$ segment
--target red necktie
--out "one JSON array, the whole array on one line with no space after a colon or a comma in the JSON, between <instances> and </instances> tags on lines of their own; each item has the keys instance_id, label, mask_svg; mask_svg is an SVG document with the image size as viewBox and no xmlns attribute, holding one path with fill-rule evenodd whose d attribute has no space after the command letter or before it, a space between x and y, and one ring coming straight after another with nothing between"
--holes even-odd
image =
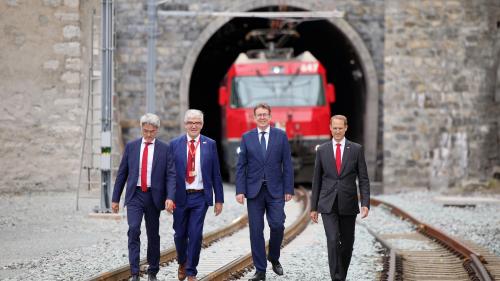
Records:
<instances>
[{"instance_id":1,"label":"red necktie","mask_svg":"<svg viewBox=\"0 0 500 281\"><path fill-rule=\"evenodd\" d=\"M189 173L191 172L191 173L195 171L195 160L196 148L194 145L195 140L191 140L190 143L190 147L188 153L188 157L186 173L186 183L187 181L190 185L194 180L195 176Z\"/></svg>"},{"instance_id":2,"label":"red necktie","mask_svg":"<svg viewBox=\"0 0 500 281\"><path fill-rule=\"evenodd\" d=\"M340 175L341 165L341 152L340 148L341 144L339 143L338 143L336 145L336 166L338 174Z\"/></svg>"},{"instance_id":3,"label":"red necktie","mask_svg":"<svg viewBox=\"0 0 500 281\"><path fill-rule=\"evenodd\" d=\"M147 190L147 179L148 171L147 173L148 155L148 146L153 143L146 142L144 147L143 152L141 167L141 190L144 192L148 191Z\"/></svg>"}]
</instances>

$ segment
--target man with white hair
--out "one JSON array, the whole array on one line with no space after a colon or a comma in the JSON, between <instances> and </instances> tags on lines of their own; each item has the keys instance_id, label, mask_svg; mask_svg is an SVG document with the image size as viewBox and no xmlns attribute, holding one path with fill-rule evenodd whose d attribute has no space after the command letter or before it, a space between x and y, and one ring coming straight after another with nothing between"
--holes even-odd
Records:
<instances>
[{"instance_id":1,"label":"man with white hair","mask_svg":"<svg viewBox=\"0 0 500 281\"><path fill-rule=\"evenodd\" d=\"M216 142L200 133L203 126L203 113L199 110L191 109L186 111L184 118L184 124L186 133L172 140L170 144L176 167L176 207L173 214L174 218L173 227L175 231L174 239L176 247L179 266L178 271L178 280L184 280L187 276L189 281L196 280L197 270L201 248L204 221L208 207L212 206L215 198L214 212L216 216L221 213L224 200Z\"/></svg>"},{"instance_id":2,"label":"man with white hair","mask_svg":"<svg viewBox=\"0 0 500 281\"><path fill-rule=\"evenodd\" d=\"M160 213L164 209L172 214L174 208L175 194L175 170L173 158L169 145L155 138L161 123L159 118L156 114L147 113L141 117L140 122L143 137L130 142L126 145L123 157L120 164L115 183L112 199L112 209L115 214L119 211L119 201L126 182L127 186L124 204L127 208L129 261L131 270L131 281L139 281L140 240L142 217L144 216L148 241L147 251L148 271L148 281L157 281L156 276L159 270L160 248L159 221Z\"/></svg>"}]
</instances>

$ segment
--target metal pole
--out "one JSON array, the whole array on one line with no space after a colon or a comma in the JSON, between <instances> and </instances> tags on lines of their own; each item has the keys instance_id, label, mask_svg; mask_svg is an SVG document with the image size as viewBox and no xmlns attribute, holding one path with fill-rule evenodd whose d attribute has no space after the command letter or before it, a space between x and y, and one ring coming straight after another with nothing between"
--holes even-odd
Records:
<instances>
[{"instance_id":1,"label":"metal pole","mask_svg":"<svg viewBox=\"0 0 500 281\"><path fill-rule=\"evenodd\" d=\"M99 212L110 212L111 202L110 203L111 181L111 129L112 125L111 120L111 107L112 85L112 22L112 0L103 0L102 3L102 79L102 102L101 106L102 110L101 149L101 203Z\"/></svg>"},{"instance_id":2,"label":"metal pole","mask_svg":"<svg viewBox=\"0 0 500 281\"><path fill-rule=\"evenodd\" d=\"M94 8L92 11L90 27L90 59L88 71L88 82L87 97L85 113L84 122L84 127L82 137L82 144L80 152L80 168L77 185L76 202L76 211L80 210L79 209L79 195L83 165L83 161L84 153L86 142L87 137L88 119L90 107L90 101L92 93L92 84L93 54L92 50L93 42L93 31L95 10ZM90 148L91 152L90 156L92 160L92 147ZM90 171L90 168L87 170Z\"/></svg>"},{"instance_id":3,"label":"metal pole","mask_svg":"<svg viewBox=\"0 0 500 281\"><path fill-rule=\"evenodd\" d=\"M147 112L151 113L155 113L156 96L155 95L155 83L156 61L156 29L157 23L156 4L156 0L148 0L148 8L147 12L148 16L148 54L147 63L146 86L146 108Z\"/></svg>"}]
</instances>

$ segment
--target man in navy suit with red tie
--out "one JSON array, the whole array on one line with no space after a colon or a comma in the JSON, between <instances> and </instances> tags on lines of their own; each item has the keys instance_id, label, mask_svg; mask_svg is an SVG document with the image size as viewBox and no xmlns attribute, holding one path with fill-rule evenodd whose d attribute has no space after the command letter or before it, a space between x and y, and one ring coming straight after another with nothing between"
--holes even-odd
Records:
<instances>
[{"instance_id":1,"label":"man in navy suit with red tie","mask_svg":"<svg viewBox=\"0 0 500 281\"><path fill-rule=\"evenodd\" d=\"M264 225L264 214L267 213L267 220L270 228L269 251L267 258L271 263L273 271L278 275L283 275L283 269L279 261L280 251L284 233L285 214L284 210L285 202L291 200L294 193L294 183L289 142L285 132L270 126L271 116L271 108L268 104L262 103L254 106L254 119L258 127L247 132L242 136L236 174L236 199L240 204L244 204L244 198L247 197L247 208L249 220L250 240L253 261L256 271L250 281L256 281L265 280L267 263L266 259L265 242L263 233Z\"/></svg>"},{"instance_id":2,"label":"man in navy suit with red tie","mask_svg":"<svg viewBox=\"0 0 500 281\"><path fill-rule=\"evenodd\" d=\"M143 137L133 141L127 144L120 164L115 183L112 199L112 209L115 214L119 211L119 202L126 181L127 185L124 205L127 207L129 262L132 276L130 280L139 281L140 241L142 216L144 216L148 241L147 253L148 269L148 281L157 281L156 275L159 270L160 249L159 220L160 214L163 209L169 212L173 212L175 196L175 170L173 158L168 144L156 139L157 132L160 125L159 116L148 113L141 117L140 122Z\"/></svg>"},{"instance_id":3,"label":"man in navy suit with red tie","mask_svg":"<svg viewBox=\"0 0 500 281\"><path fill-rule=\"evenodd\" d=\"M214 212L216 216L222 212L223 202L223 189L218 157L216 142L200 133L203 126L203 114L200 110L191 109L185 112L184 121L186 133L174 139L170 142L172 153L175 159L176 173L176 207L174 211L174 220L173 227L175 231L174 239L176 247L178 264L178 280L184 280L187 276L189 281L196 281L197 269L202 242L204 220L209 206L212 206L215 198Z\"/></svg>"},{"instance_id":4,"label":"man in navy suit with red tie","mask_svg":"<svg viewBox=\"0 0 500 281\"><path fill-rule=\"evenodd\" d=\"M361 212L362 219L368 216L370 203L370 185L362 146L345 138L345 133L347 129L347 118L342 115L334 115L330 121L330 129L333 137L332 141L320 145L317 150L312 185L311 208L310 217L314 223L318 223L318 213L321 213L324 227L327 238L328 257L331 279L335 281L345 281L352 254L354 239L356 215ZM358 200L356 179L358 180L361 205L361 211L358 205Z\"/></svg>"}]
</instances>

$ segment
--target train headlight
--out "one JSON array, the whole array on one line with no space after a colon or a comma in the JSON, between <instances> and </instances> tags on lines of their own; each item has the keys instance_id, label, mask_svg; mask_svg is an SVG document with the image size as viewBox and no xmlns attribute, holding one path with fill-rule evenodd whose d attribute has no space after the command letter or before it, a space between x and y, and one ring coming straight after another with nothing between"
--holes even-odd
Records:
<instances>
[{"instance_id":1,"label":"train headlight","mask_svg":"<svg viewBox=\"0 0 500 281\"><path fill-rule=\"evenodd\" d=\"M284 72L284 70L283 66L274 66L271 68L271 72L274 74L279 74Z\"/></svg>"},{"instance_id":2,"label":"train headlight","mask_svg":"<svg viewBox=\"0 0 500 281\"><path fill-rule=\"evenodd\" d=\"M241 150L239 146L238 146L236 150L236 153L239 154Z\"/></svg>"}]
</instances>

